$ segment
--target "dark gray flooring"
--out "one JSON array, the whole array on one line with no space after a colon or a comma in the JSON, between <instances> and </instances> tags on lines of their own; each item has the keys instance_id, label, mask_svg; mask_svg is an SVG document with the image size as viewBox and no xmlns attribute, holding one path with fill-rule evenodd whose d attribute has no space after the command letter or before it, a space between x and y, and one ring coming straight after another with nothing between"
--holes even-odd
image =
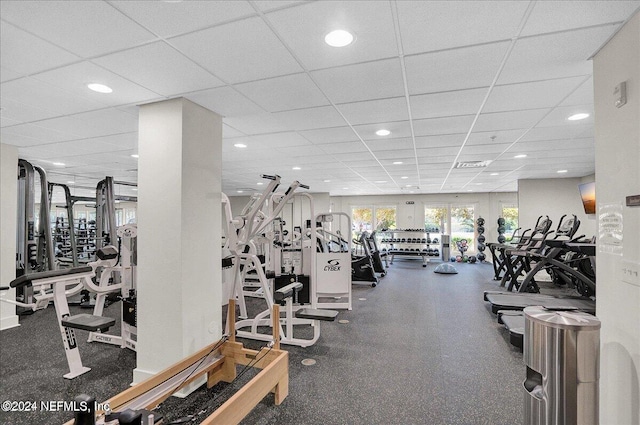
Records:
<instances>
[{"instance_id":1,"label":"dark gray flooring","mask_svg":"<svg viewBox=\"0 0 640 425\"><path fill-rule=\"evenodd\" d=\"M274 405L272 396L267 396L245 420L244 424L498 424L513 425L523 422L521 383L525 374L521 354L508 343L508 335L482 299L483 290L499 289L492 279L493 270L490 264L456 264L459 275L442 275L433 273L436 262L423 269L417 260L396 260L377 287L353 285L353 311L340 311L338 319L347 319L350 323L322 322L320 339L314 346L306 348L283 346L290 354L290 394L280 406ZM83 362L91 371L71 381L62 378L67 369L53 307L19 319L23 326L0 332L0 399L21 401L68 400L83 392L104 400L127 388L131 380L131 371L135 366L135 353L107 345L82 343L80 347ZM186 399L170 398L161 407L161 412L171 419L204 411L196 419L202 419L234 389L222 383L210 390L199 389ZM60 424L72 416L67 412L0 412L0 424ZM302 366L301 361L307 357L318 361L314 366ZM119 303L107 308L110 315L118 316ZM262 343L244 340L250 348L258 348ZM242 380L251 378L252 370ZM86 333L79 331L81 341Z\"/></svg>"}]
</instances>

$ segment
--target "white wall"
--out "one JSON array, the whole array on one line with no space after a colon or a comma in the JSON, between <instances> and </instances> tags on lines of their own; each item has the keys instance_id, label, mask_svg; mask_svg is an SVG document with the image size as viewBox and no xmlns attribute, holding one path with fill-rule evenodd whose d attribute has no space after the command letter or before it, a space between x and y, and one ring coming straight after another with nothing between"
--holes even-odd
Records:
<instances>
[{"instance_id":1,"label":"white wall","mask_svg":"<svg viewBox=\"0 0 640 425\"><path fill-rule=\"evenodd\" d=\"M11 280L15 279L16 266L15 262L16 254L17 196L17 180L18 152L17 147L4 144L0 144L0 258L0 286L8 286ZM0 301L0 330L18 326L18 317L15 313L15 306ZM15 300L15 290L11 289L7 294L6 298Z\"/></svg>"},{"instance_id":2,"label":"white wall","mask_svg":"<svg viewBox=\"0 0 640 425\"><path fill-rule=\"evenodd\" d=\"M603 252L603 244L599 240L599 250L597 256L597 315L601 321L600 424L607 425L640 424L640 286L628 283L623 277L623 270L632 270L640 274L640 207L625 207L625 196L640 195L640 80L640 14L636 13L634 17L620 30L594 58L595 137L596 141L596 194L597 208L612 204L621 206L623 225L623 239L622 256ZM614 107L613 89L624 80L627 84L627 104L619 108Z\"/></svg>"},{"instance_id":3,"label":"white wall","mask_svg":"<svg viewBox=\"0 0 640 425\"><path fill-rule=\"evenodd\" d=\"M594 236L596 231L595 215L589 215L585 214L579 190L579 184L594 181L593 176L589 176L582 178L531 179L518 180L518 189L519 223L523 229L533 228L539 215L548 215L553 222L552 230L556 228L562 215L570 215L575 214L581 222L577 235Z\"/></svg>"}]
</instances>

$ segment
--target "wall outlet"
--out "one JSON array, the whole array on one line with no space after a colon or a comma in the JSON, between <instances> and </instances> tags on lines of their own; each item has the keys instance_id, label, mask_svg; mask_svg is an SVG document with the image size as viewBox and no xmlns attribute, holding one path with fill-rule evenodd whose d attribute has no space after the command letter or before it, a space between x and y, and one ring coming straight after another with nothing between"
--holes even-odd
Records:
<instances>
[{"instance_id":1,"label":"wall outlet","mask_svg":"<svg viewBox=\"0 0 640 425\"><path fill-rule=\"evenodd\" d=\"M623 259L619 267L618 272L619 277L622 281L633 285L640 286L640 263L635 262L628 260Z\"/></svg>"}]
</instances>

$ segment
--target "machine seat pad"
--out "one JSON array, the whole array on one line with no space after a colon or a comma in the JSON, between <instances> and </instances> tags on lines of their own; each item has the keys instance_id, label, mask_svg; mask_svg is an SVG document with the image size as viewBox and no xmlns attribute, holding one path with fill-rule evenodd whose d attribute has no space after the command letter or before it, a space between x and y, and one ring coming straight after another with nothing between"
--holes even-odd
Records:
<instances>
[{"instance_id":1,"label":"machine seat pad","mask_svg":"<svg viewBox=\"0 0 640 425\"><path fill-rule=\"evenodd\" d=\"M97 250L96 253L96 257L101 260L107 260L116 259L118 256L118 251L114 246L110 245L104 247Z\"/></svg>"},{"instance_id":2,"label":"machine seat pad","mask_svg":"<svg viewBox=\"0 0 640 425\"><path fill-rule=\"evenodd\" d=\"M105 331L115 324L115 319L107 317L90 315L91 314L78 314L73 316L68 316L61 321L62 326L93 332L98 331L104 332Z\"/></svg>"},{"instance_id":3,"label":"machine seat pad","mask_svg":"<svg viewBox=\"0 0 640 425\"><path fill-rule=\"evenodd\" d=\"M75 268L54 270L26 274L19 277L10 282L10 287L18 287L31 286L33 282L37 280L55 277L70 276L78 274L83 274L94 271L91 266L80 266Z\"/></svg>"},{"instance_id":4,"label":"machine seat pad","mask_svg":"<svg viewBox=\"0 0 640 425\"><path fill-rule=\"evenodd\" d=\"M337 315L338 315L338 311L330 310L324 310L308 308L304 308L297 310L295 314L296 318L327 321L334 321Z\"/></svg>"}]
</instances>

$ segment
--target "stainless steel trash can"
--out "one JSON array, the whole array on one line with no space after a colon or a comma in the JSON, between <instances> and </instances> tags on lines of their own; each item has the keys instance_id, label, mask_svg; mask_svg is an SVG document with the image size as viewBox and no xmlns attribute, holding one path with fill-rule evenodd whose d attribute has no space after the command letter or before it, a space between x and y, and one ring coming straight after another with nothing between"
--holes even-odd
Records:
<instances>
[{"instance_id":1,"label":"stainless steel trash can","mask_svg":"<svg viewBox=\"0 0 640 425\"><path fill-rule=\"evenodd\" d=\"M581 312L548 310L542 307L528 307L524 309L525 327L523 351L526 368L526 378L523 384L525 397L524 410L525 424L538 425L591 425L598 424L599 347L600 321L594 316Z\"/></svg>"},{"instance_id":2,"label":"stainless steel trash can","mask_svg":"<svg viewBox=\"0 0 640 425\"><path fill-rule=\"evenodd\" d=\"M442 250L442 260L445 261L449 261L450 255L450 235L444 234L442 236L441 234Z\"/></svg>"}]
</instances>

